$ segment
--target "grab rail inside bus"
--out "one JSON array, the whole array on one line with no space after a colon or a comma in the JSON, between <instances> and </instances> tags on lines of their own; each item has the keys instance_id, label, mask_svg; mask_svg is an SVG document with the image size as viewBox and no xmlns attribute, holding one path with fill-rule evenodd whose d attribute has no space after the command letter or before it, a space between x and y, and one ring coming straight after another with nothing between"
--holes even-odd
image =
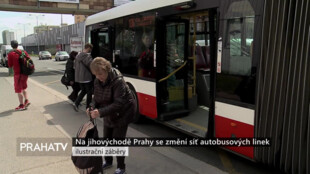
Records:
<instances>
[{"instance_id":1,"label":"grab rail inside bus","mask_svg":"<svg viewBox=\"0 0 310 174\"><path fill-rule=\"evenodd\" d=\"M175 70L165 77L159 80L158 82L161 82L167 80L169 78L184 67L187 63L187 61L185 61L180 67Z\"/></svg>"}]
</instances>

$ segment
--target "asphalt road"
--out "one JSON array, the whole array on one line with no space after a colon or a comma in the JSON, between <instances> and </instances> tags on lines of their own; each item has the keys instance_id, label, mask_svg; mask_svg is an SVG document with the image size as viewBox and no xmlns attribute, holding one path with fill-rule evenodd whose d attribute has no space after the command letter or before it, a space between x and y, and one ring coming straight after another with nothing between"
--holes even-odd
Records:
<instances>
[{"instance_id":1,"label":"asphalt road","mask_svg":"<svg viewBox=\"0 0 310 174\"><path fill-rule=\"evenodd\" d=\"M261 174L282 173L275 169L268 168L268 166L250 161L244 158L226 151L218 147L176 147L174 148L184 153L218 168L229 173L233 173L246 174L250 173L253 174ZM38 60L38 57L32 57L35 63L36 67L36 71L30 78L46 86L66 95L70 95L71 89L67 90L67 88L60 83L61 76L63 75L65 68L66 61L57 62L53 60ZM141 124L131 124L130 127L138 131L151 137L183 137L187 135L170 128L163 125L150 120L146 120ZM72 127L72 129L76 129L76 127Z\"/></svg>"}]
</instances>

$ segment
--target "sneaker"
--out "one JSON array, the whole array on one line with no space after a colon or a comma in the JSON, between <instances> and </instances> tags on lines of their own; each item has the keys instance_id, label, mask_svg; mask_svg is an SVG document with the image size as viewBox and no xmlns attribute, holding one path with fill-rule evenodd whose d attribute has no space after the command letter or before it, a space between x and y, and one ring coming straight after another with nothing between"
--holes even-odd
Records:
<instances>
[{"instance_id":1,"label":"sneaker","mask_svg":"<svg viewBox=\"0 0 310 174\"><path fill-rule=\"evenodd\" d=\"M26 109L24 105L22 104L19 105L19 106L14 109L17 111L21 111Z\"/></svg>"},{"instance_id":2,"label":"sneaker","mask_svg":"<svg viewBox=\"0 0 310 174\"><path fill-rule=\"evenodd\" d=\"M24 107L26 108L31 104L27 98L24 103Z\"/></svg>"},{"instance_id":3,"label":"sneaker","mask_svg":"<svg viewBox=\"0 0 310 174\"><path fill-rule=\"evenodd\" d=\"M126 173L125 170L126 169L122 169L118 168L116 169L114 174L125 174Z\"/></svg>"},{"instance_id":4,"label":"sneaker","mask_svg":"<svg viewBox=\"0 0 310 174\"><path fill-rule=\"evenodd\" d=\"M73 102L73 107L76 112L80 111L78 110L78 106L76 106Z\"/></svg>"},{"instance_id":5,"label":"sneaker","mask_svg":"<svg viewBox=\"0 0 310 174\"><path fill-rule=\"evenodd\" d=\"M104 162L102 166L103 171L104 170L109 168L112 167L112 164Z\"/></svg>"}]
</instances>

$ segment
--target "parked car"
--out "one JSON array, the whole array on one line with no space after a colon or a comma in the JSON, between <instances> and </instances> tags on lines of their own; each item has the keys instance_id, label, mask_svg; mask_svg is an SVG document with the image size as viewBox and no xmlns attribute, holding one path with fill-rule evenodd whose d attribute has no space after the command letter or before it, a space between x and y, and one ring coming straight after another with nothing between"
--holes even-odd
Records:
<instances>
[{"instance_id":1,"label":"parked car","mask_svg":"<svg viewBox=\"0 0 310 174\"><path fill-rule=\"evenodd\" d=\"M39 54L39 60L47 59L51 59L52 57L50 52L48 51L40 51Z\"/></svg>"},{"instance_id":2,"label":"parked car","mask_svg":"<svg viewBox=\"0 0 310 174\"><path fill-rule=\"evenodd\" d=\"M12 49L11 45L2 45L1 48L0 62L3 66L8 67L8 60L7 56L10 51L12 51ZM18 48L16 49L22 50L24 49L23 46L18 46Z\"/></svg>"},{"instance_id":3,"label":"parked car","mask_svg":"<svg viewBox=\"0 0 310 174\"><path fill-rule=\"evenodd\" d=\"M55 59L56 61L67 60L69 58L69 54L65 51L58 51L55 55Z\"/></svg>"}]
</instances>

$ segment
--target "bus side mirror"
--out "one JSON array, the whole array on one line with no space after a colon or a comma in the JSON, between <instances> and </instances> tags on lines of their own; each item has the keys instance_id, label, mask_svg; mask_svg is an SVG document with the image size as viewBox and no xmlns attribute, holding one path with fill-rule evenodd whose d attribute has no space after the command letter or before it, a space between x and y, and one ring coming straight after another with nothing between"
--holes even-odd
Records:
<instances>
[{"instance_id":1,"label":"bus side mirror","mask_svg":"<svg viewBox=\"0 0 310 174\"><path fill-rule=\"evenodd\" d=\"M3 54L3 57L6 57L6 54Z\"/></svg>"}]
</instances>

